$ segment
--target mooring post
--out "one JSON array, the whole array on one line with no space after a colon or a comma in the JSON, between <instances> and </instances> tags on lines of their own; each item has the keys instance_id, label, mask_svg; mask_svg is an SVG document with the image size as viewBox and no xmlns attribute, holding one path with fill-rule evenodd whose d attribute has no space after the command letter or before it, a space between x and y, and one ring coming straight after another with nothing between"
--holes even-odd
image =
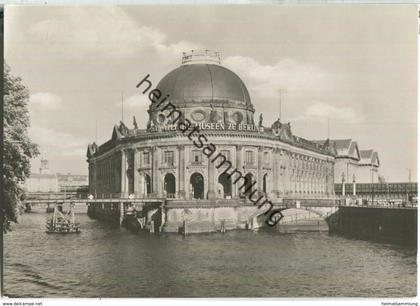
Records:
<instances>
[{"instance_id":1,"label":"mooring post","mask_svg":"<svg viewBox=\"0 0 420 306\"><path fill-rule=\"evenodd\" d=\"M122 202L120 202L120 206L119 209L120 213L119 220L119 224L121 227L124 217L124 203Z\"/></svg>"},{"instance_id":2,"label":"mooring post","mask_svg":"<svg viewBox=\"0 0 420 306\"><path fill-rule=\"evenodd\" d=\"M183 235L186 236L187 234L187 222L185 219L183 222Z\"/></svg>"},{"instance_id":3,"label":"mooring post","mask_svg":"<svg viewBox=\"0 0 420 306\"><path fill-rule=\"evenodd\" d=\"M155 231L154 221L152 219L150 222L150 226L149 231L150 233L154 233Z\"/></svg>"},{"instance_id":4,"label":"mooring post","mask_svg":"<svg viewBox=\"0 0 420 306\"><path fill-rule=\"evenodd\" d=\"M251 220L251 229L254 230L258 229L258 225L257 216L254 216Z\"/></svg>"}]
</instances>

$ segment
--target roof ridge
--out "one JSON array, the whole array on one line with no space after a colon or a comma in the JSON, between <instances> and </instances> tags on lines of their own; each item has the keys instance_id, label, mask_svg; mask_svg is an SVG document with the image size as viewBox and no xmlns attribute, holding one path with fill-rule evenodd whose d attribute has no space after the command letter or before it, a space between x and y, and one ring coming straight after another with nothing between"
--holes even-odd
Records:
<instances>
[{"instance_id":1,"label":"roof ridge","mask_svg":"<svg viewBox=\"0 0 420 306\"><path fill-rule=\"evenodd\" d=\"M209 64L205 64L209 73L210 77L211 91L211 100L213 103L214 99L214 90L213 77L212 72L209 66Z\"/></svg>"}]
</instances>

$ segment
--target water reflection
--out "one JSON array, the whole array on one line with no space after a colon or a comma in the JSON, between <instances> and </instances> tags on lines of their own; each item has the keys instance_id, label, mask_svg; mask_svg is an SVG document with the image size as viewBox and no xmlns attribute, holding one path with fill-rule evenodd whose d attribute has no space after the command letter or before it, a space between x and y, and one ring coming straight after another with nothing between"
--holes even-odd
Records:
<instances>
[{"instance_id":1,"label":"water reflection","mask_svg":"<svg viewBox=\"0 0 420 306\"><path fill-rule=\"evenodd\" d=\"M416 296L416 249L347 239L322 233L281 234L272 232L237 231L224 233L192 235L185 237L173 234L158 236L147 234L134 234L91 219L84 215L77 215L83 233L76 235L45 235L45 214L26 214L21 217L20 224L13 227L13 232L5 236L4 247L5 262L4 273L5 295L23 297L238 297L268 297L371 296L377 297Z\"/></svg>"}]
</instances>

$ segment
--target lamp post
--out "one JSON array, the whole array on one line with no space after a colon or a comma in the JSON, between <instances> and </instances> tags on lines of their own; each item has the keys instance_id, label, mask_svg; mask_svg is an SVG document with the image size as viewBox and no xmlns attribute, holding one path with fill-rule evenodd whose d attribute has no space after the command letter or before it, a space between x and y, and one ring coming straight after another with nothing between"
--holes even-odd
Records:
<instances>
[{"instance_id":1,"label":"lamp post","mask_svg":"<svg viewBox=\"0 0 420 306\"><path fill-rule=\"evenodd\" d=\"M94 195L96 200L97 197L97 170L96 159L95 157L94 164L94 176L95 174L94 181Z\"/></svg>"},{"instance_id":2,"label":"lamp post","mask_svg":"<svg viewBox=\"0 0 420 306\"><path fill-rule=\"evenodd\" d=\"M372 207L374 204L374 185L373 174L373 170L371 167L371 195Z\"/></svg>"},{"instance_id":3,"label":"lamp post","mask_svg":"<svg viewBox=\"0 0 420 306\"><path fill-rule=\"evenodd\" d=\"M353 174L353 195L355 198L356 194L356 181L355 174Z\"/></svg>"}]
</instances>

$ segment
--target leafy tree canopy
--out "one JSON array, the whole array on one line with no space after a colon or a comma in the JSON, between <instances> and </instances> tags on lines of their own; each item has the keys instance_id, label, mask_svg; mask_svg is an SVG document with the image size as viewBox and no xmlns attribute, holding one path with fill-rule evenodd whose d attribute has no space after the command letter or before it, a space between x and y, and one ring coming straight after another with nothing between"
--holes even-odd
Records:
<instances>
[{"instance_id":1,"label":"leafy tree canopy","mask_svg":"<svg viewBox=\"0 0 420 306\"><path fill-rule=\"evenodd\" d=\"M11 74L9 66L5 64L4 69L4 122L3 126L4 130L3 171L3 188L4 202L2 206L3 226L3 231L10 230L10 222L17 222L18 209L21 204L23 196L23 191L22 186L25 180L30 174L30 159L38 155L39 153L37 144L32 143L28 135L29 121L28 103L29 97L29 90L23 85L20 77L15 77Z\"/></svg>"}]
</instances>

